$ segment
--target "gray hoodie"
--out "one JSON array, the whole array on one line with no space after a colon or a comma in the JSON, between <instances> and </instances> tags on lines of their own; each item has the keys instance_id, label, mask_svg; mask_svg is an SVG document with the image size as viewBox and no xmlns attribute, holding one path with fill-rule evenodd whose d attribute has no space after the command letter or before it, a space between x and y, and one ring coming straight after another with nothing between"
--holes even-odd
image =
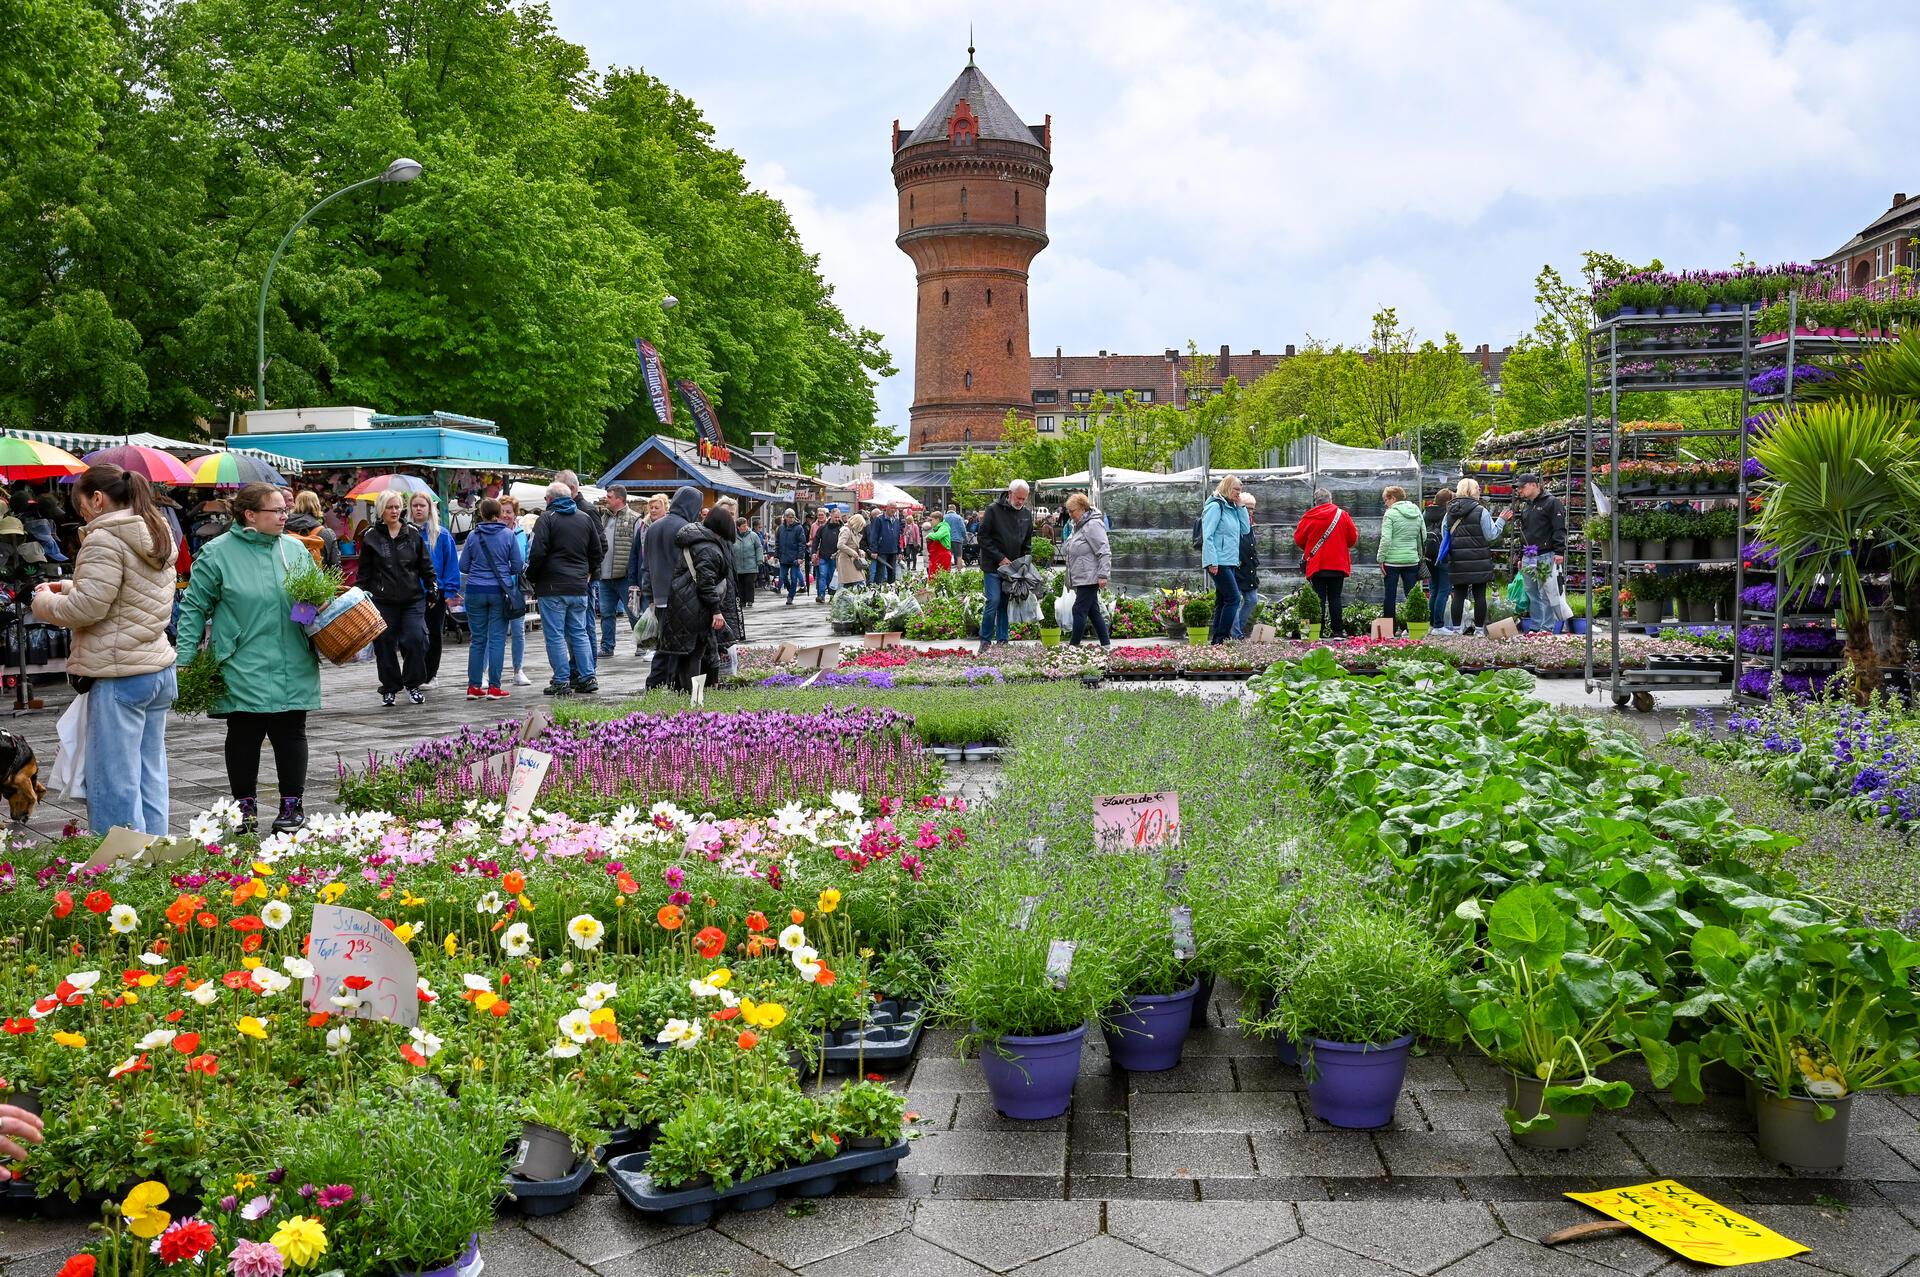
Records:
<instances>
[{"instance_id":1,"label":"gray hoodie","mask_svg":"<svg viewBox=\"0 0 1920 1277\"><path fill-rule=\"evenodd\" d=\"M675 539L681 529L691 522L698 522L702 514L700 491L692 486L683 486L675 492L666 515L646 528L644 539L644 552L648 570L647 577L654 608L665 608L668 604L673 573L670 566L663 568L658 565L669 565L676 554Z\"/></svg>"}]
</instances>

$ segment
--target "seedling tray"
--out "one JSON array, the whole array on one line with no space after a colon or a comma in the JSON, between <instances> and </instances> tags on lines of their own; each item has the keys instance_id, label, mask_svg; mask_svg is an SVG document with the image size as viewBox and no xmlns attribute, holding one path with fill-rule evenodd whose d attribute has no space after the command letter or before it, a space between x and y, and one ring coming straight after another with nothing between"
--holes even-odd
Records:
<instances>
[{"instance_id":1,"label":"seedling tray","mask_svg":"<svg viewBox=\"0 0 1920 1277\"><path fill-rule=\"evenodd\" d=\"M898 1069L909 1063L917 1051L925 1027L926 1007L918 1000L884 998L874 1004L864 1022L848 1021L827 1033L820 1054L820 1071L824 1073L849 1071L864 1066L875 1069Z\"/></svg>"},{"instance_id":2,"label":"seedling tray","mask_svg":"<svg viewBox=\"0 0 1920 1277\"><path fill-rule=\"evenodd\" d=\"M629 1207L673 1226L704 1224L722 1209L754 1211L771 1207L784 1195L816 1198L830 1196L844 1185L885 1183L897 1174L899 1161L909 1154L909 1142L904 1139L878 1149L844 1151L830 1160L790 1168L740 1182L723 1191L708 1187L668 1190L656 1189L647 1171L649 1152L630 1153L608 1162L607 1170L617 1193Z\"/></svg>"},{"instance_id":3,"label":"seedling tray","mask_svg":"<svg viewBox=\"0 0 1920 1277\"><path fill-rule=\"evenodd\" d=\"M555 1180L534 1180L511 1174L506 1175L506 1190L523 1214L529 1216L543 1216L561 1213L572 1208L578 1203L585 1185L593 1173L593 1161L582 1157L568 1175Z\"/></svg>"}]
</instances>

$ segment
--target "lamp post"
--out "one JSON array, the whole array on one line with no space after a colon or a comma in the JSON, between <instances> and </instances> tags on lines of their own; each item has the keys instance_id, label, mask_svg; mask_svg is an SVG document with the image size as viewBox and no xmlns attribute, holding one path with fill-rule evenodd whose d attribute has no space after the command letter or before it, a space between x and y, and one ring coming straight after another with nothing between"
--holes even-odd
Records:
<instances>
[{"instance_id":1,"label":"lamp post","mask_svg":"<svg viewBox=\"0 0 1920 1277\"><path fill-rule=\"evenodd\" d=\"M398 184L411 182L421 175L422 165L417 161L403 157L394 160L381 174L349 185L328 195L307 209L283 237L272 256L261 286L257 314L256 379L256 408L264 409L266 405L264 381L267 362L264 335L265 315L270 284L277 264L294 235L318 211L341 196L375 183Z\"/></svg>"}]
</instances>

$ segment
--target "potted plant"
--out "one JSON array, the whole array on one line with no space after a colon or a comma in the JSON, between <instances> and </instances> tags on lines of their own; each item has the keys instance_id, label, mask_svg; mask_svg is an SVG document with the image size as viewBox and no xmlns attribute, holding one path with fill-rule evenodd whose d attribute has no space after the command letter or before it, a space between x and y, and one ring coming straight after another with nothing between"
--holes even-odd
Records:
<instances>
[{"instance_id":1,"label":"potted plant","mask_svg":"<svg viewBox=\"0 0 1920 1277\"><path fill-rule=\"evenodd\" d=\"M1294 614L1298 617L1300 634L1289 633L1287 637L1316 638L1320 636L1323 609L1319 596L1308 586L1302 585L1294 596Z\"/></svg>"},{"instance_id":2,"label":"potted plant","mask_svg":"<svg viewBox=\"0 0 1920 1277\"><path fill-rule=\"evenodd\" d=\"M1724 507L1706 512L1695 522L1696 552L1700 558L1716 561L1734 561L1738 556L1737 511Z\"/></svg>"},{"instance_id":3,"label":"potted plant","mask_svg":"<svg viewBox=\"0 0 1920 1277\"><path fill-rule=\"evenodd\" d=\"M1416 582L1409 590L1405 599L1397 606L1396 613L1397 619L1410 638L1423 639L1430 631L1431 619L1431 605L1425 582Z\"/></svg>"},{"instance_id":4,"label":"potted plant","mask_svg":"<svg viewBox=\"0 0 1920 1277\"><path fill-rule=\"evenodd\" d=\"M1165 895L1144 878L1163 872L1155 858L1146 857L1125 866L1138 869L1142 881L1130 882L1102 919L1103 932L1098 941L1115 956L1121 1000L1105 1010L1102 1027L1113 1065L1130 1072L1163 1071L1177 1066L1194 1017L1194 1008L1201 986L1190 964L1195 950L1190 911L1171 923Z\"/></svg>"},{"instance_id":5,"label":"potted plant","mask_svg":"<svg viewBox=\"0 0 1920 1277\"><path fill-rule=\"evenodd\" d=\"M1078 930L1097 935L1099 925L1089 917L1071 913L1050 898L1023 920L1017 898L981 909L956 923L942 938L941 956L948 983L942 999L944 1015L967 1027L961 1049L976 1047L995 1109L1009 1118L1035 1120L1060 1116L1069 1106L1089 1023L1113 1004L1120 991L1113 956L1098 944L1077 944L1068 933Z\"/></svg>"},{"instance_id":6,"label":"potted plant","mask_svg":"<svg viewBox=\"0 0 1920 1277\"><path fill-rule=\"evenodd\" d=\"M1630 577L1624 590L1635 607L1635 622L1642 625L1658 625L1664 620L1670 580L1651 573L1645 573Z\"/></svg>"},{"instance_id":7,"label":"potted plant","mask_svg":"<svg viewBox=\"0 0 1920 1277\"><path fill-rule=\"evenodd\" d=\"M1508 887L1485 912L1486 938L1479 968L1458 978L1448 997L1473 1044L1507 1072L1507 1103L1503 1113L1517 1144L1542 1149L1571 1149L1585 1142L1593 1108L1623 1109L1633 1094L1629 1082L1602 1080L1598 1070L1619 1057L1644 1054L1657 1087L1669 1086L1678 1071L1678 1053L1666 1042L1672 1011L1640 972L1657 964L1658 955L1644 955L1645 933L1616 910L1603 928L1590 928L1553 889L1533 882ZM1479 901L1468 901L1455 914L1477 923L1483 918Z\"/></svg>"},{"instance_id":8,"label":"potted plant","mask_svg":"<svg viewBox=\"0 0 1920 1277\"><path fill-rule=\"evenodd\" d=\"M346 587L343 574L337 569L321 568L308 554L290 566L285 575L285 589L291 601L290 620L303 627L313 624L323 608L334 601Z\"/></svg>"},{"instance_id":9,"label":"potted plant","mask_svg":"<svg viewBox=\"0 0 1920 1277\"><path fill-rule=\"evenodd\" d=\"M867 1149L884 1147L900 1139L905 1106L905 1098L883 1083L864 1080L850 1081L829 1098L832 1108L835 1129L852 1149Z\"/></svg>"},{"instance_id":10,"label":"potted plant","mask_svg":"<svg viewBox=\"0 0 1920 1277\"><path fill-rule=\"evenodd\" d=\"M1184 588L1162 588L1161 595L1154 608L1154 617L1163 626L1167 637L1177 641L1186 636L1184 610L1190 596Z\"/></svg>"},{"instance_id":11,"label":"potted plant","mask_svg":"<svg viewBox=\"0 0 1920 1277\"><path fill-rule=\"evenodd\" d=\"M1697 929L1688 948L1704 990L1675 1009L1678 1015L1710 1015L1721 1023L1700 1038L1701 1051L1732 1066L1753 1083L1758 1142L1762 1155L1798 1171L1825 1173L1840 1169L1846 1158L1852 1097L1866 1090L1920 1088L1920 999L1912 983L1920 962L1920 945L1894 930L1851 926L1815 915L1811 908L1788 906L1766 911L1743 932L1716 925Z\"/></svg>"},{"instance_id":12,"label":"potted plant","mask_svg":"<svg viewBox=\"0 0 1920 1277\"><path fill-rule=\"evenodd\" d=\"M522 1106L523 1128L517 1154L510 1173L529 1180L564 1179L604 1138L590 1096L581 1088L556 1078L529 1095Z\"/></svg>"},{"instance_id":13,"label":"potted plant","mask_svg":"<svg viewBox=\"0 0 1920 1277\"><path fill-rule=\"evenodd\" d=\"M1277 993L1274 1009L1259 1023L1297 1042L1308 1080L1309 1102L1315 1115L1334 1126L1361 1130L1385 1126L1392 1122L1414 1037L1438 1031L1445 1023L1447 989L1453 963L1426 919L1397 908L1376 907L1358 898L1340 902L1320 918L1286 984Z\"/></svg>"},{"instance_id":14,"label":"potted plant","mask_svg":"<svg viewBox=\"0 0 1920 1277\"><path fill-rule=\"evenodd\" d=\"M1182 608L1182 616L1185 626L1185 634L1189 643L1202 646L1210 641L1214 607L1214 599L1205 595L1194 595L1187 599Z\"/></svg>"}]
</instances>

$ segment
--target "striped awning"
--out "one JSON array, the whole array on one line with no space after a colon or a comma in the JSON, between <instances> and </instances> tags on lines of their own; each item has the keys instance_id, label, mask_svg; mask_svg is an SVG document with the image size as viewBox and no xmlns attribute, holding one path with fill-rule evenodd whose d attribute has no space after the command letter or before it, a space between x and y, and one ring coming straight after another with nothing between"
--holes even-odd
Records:
<instances>
[{"instance_id":1,"label":"striped awning","mask_svg":"<svg viewBox=\"0 0 1920 1277\"><path fill-rule=\"evenodd\" d=\"M224 449L218 445L175 440L147 432L127 434L100 434L22 429L8 432L14 435L47 443L78 455L128 444L148 447L170 452L182 452L200 455L226 450L258 457L285 474L304 473L304 464L298 459L257 449L245 448Z\"/></svg>"}]
</instances>

